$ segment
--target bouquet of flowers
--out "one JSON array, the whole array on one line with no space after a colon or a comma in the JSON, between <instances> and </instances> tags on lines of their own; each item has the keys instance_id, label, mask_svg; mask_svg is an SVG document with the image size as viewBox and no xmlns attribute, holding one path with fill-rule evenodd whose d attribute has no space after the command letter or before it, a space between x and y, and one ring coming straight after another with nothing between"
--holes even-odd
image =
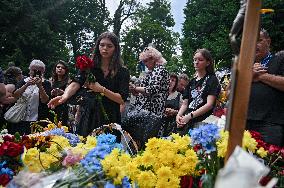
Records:
<instances>
[{"instance_id":1,"label":"bouquet of flowers","mask_svg":"<svg viewBox=\"0 0 284 188\"><path fill-rule=\"evenodd\" d=\"M226 154L227 150L228 140L229 135L228 131L221 130L214 124L207 124L193 129L189 131L189 136L190 134L192 140L191 144L196 152L199 158L199 162L196 169L200 172L201 178L200 186L205 187L214 187L215 179L217 175L219 169L223 167L224 163L224 158ZM243 140L243 149L244 149L252 153L257 153L257 143L248 131L245 130Z\"/></svg>"},{"instance_id":2,"label":"bouquet of flowers","mask_svg":"<svg viewBox=\"0 0 284 188\"><path fill-rule=\"evenodd\" d=\"M123 182L124 178L130 178L131 182L141 188L152 187L179 187L181 176L190 175L196 174L195 167L198 162L197 156L193 149L189 146L190 138L187 136L182 137L176 134L172 134L171 139L164 139L152 138L148 140L145 150L136 156L132 158L128 155L115 150L102 161L103 168L109 178L113 179L115 185Z\"/></svg>"},{"instance_id":3,"label":"bouquet of flowers","mask_svg":"<svg viewBox=\"0 0 284 188\"><path fill-rule=\"evenodd\" d=\"M95 82L95 78L91 72L90 71L94 66L94 61L85 55L81 55L76 58L76 65L75 63L76 68L77 68L81 71L86 71L87 73L87 82Z\"/></svg>"},{"instance_id":4,"label":"bouquet of flowers","mask_svg":"<svg viewBox=\"0 0 284 188\"><path fill-rule=\"evenodd\" d=\"M113 150L117 151L121 151L122 145L117 143L116 142L116 136L109 134L102 134L97 137L97 143L96 147L89 151L85 156L80 162L80 163L67 173L68 175L64 178L58 181L53 187L60 187L64 186L73 187L97 187L105 186L109 187L113 186L112 180L106 177L102 167L102 162L105 157L110 154ZM131 186L127 178L124 178L122 187L126 187Z\"/></svg>"},{"instance_id":5,"label":"bouquet of flowers","mask_svg":"<svg viewBox=\"0 0 284 188\"><path fill-rule=\"evenodd\" d=\"M257 150L256 154L263 162L263 163L271 169L270 172L267 177L264 177L261 181L262 185L266 185L267 182L273 177L274 177L278 178L278 182L277 186L282 187L284 187L284 148L266 143L262 140L262 137L260 133L255 131L250 132L252 136L256 141L257 143Z\"/></svg>"},{"instance_id":6,"label":"bouquet of flowers","mask_svg":"<svg viewBox=\"0 0 284 188\"><path fill-rule=\"evenodd\" d=\"M75 65L80 71L85 72L86 72L86 82L87 86L90 82L96 82L96 78L95 77L91 71L91 70L94 66L94 61L85 55L81 55L76 58L76 63ZM102 101L102 95L103 97L104 93L99 94L101 95L97 94L96 95L96 100L98 100L99 106L102 113L103 114L106 121L109 122L109 119L107 114L103 106Z\"/></svg>"},{"instance_id":7,"label":"bouquet of flowers","mask_svg":"<svg viewBox=\"0 0 284 188\"><path fill-rule=\"evenodd\" d=\"M0 134L0 181L0 185L5 186L6 186L13 177L16 174L20 171L23 165L21 160L21 156L24 151L23 146L28 142L28 138L27 136L19 137L21 136L17 133L14 135L9 135L6 130L2 130Z\"/></svg>"}]
</instances>

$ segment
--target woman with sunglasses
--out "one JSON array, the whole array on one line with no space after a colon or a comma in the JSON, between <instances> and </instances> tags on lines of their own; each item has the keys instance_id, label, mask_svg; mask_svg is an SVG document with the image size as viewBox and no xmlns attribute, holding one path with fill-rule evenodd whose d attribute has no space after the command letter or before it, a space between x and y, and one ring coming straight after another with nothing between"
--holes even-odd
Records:
<instances>
[{"instance_id":1,"label":"woman with sunglasses","mask_svg":"<svg viewBox=\"0 0 284 188\"><path fill-rule=\"evenodd\" d=\"M139 56L139 60L143 62L147 68L149 70L142 79L140 84L137 86L131 83L129 87L131 93L135 96L133 101L131 101L130 106L128 110L127 117L123 125L126 131L128 131L138 143L139 147L143 148L145 143L149 138L157 136L161 126L161 119L164 113L165 109L165 103L167 99L169 90L169 74L165 67L166 61L158 50L152 47L147 47Z\"/></svg>"},{"instance_id":2,"label":"woman with sunglasses","mask_svg":"<svg viewBox=\"0 0 284 188\"><path fill-rule=\"evenodd\" d=\"M54 97L62 95L64 92L64 91L70 82L69 75L69 69L67 65L64 61L60 60L54 65L52 72L52 76L51 85L52 85L51 96ZM68 120L68 106L67 104L64 104L57 106L54 110L57 115L58 120L62 122L64 124L63 125L67 126Z\"/></svg>"}]
</instances>

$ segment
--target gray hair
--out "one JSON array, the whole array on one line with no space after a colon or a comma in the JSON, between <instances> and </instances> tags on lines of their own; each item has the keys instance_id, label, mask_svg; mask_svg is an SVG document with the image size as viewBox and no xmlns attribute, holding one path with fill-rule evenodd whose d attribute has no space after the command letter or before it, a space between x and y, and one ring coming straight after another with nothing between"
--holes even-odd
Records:
<instances>
[{"instance_id":1,"label":"gray hair","mask_svg":"<svg viewBox=\"0 0 284 188\"><path fill-rule=\"evenodd\" d=\"M40 60L35 60L37 59L33 60L32 60L29 66L29 70L31 70L32 67L36 67L42 69L43 73L45 70L45 64Z\"/></svg>"},{"instance_id":2,"label":"gray hair","mask_svg":"<svg viewBox=\"0 0 284 188\"><path fill-rule=\"evenodd\" d=\"M184 79L185 81L189 81L189 78L187 74L182 74L178 75L178 77L179 81L180 79Z\"/></svg>"},{"instance_id":3,"label":"gray hair","mask_svg":"<svg viewBox=\"0 0 284 188\"><path fill-rule=\"evenodd\" d=\"M269 38L270 38L270 36L267 30L263 28L261 28L260 31L266 39Z\"/></svg>"}]
</instances>

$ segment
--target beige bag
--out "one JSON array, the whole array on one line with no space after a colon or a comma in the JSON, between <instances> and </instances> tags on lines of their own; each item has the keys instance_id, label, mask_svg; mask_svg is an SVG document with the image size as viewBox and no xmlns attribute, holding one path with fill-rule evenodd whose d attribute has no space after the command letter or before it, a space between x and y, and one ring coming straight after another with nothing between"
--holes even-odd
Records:
<instances>
[{"instance_id":1,"label":"beige bag","mask_svg":"<svg viewBox=\"0 0 284 188\"><path fill-rule=\"evenodd\" d=\"M9 122L13 123L17 123L21 121L25 118L27 106L27 102L28 102L26 98L24 97L20 97L14 105L4 114L4 118Z\"/></svg>"}]
</instances>

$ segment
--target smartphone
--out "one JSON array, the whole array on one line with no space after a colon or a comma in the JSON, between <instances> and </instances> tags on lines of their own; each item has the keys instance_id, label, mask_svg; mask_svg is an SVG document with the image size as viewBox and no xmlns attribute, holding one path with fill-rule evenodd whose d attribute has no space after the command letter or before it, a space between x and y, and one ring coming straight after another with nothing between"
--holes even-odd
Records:
<instances>
[{"instance_id":1,"label":"smartphone","mask_svg":"<svg viewBox=\"0 0 284 188\"><path fill-rule=\"evenodd\" d=\"M34 70L34 75L32 76L37 77L41 77L42 75L41 71L39 70Z\"/></svg>"}]
</instances>

